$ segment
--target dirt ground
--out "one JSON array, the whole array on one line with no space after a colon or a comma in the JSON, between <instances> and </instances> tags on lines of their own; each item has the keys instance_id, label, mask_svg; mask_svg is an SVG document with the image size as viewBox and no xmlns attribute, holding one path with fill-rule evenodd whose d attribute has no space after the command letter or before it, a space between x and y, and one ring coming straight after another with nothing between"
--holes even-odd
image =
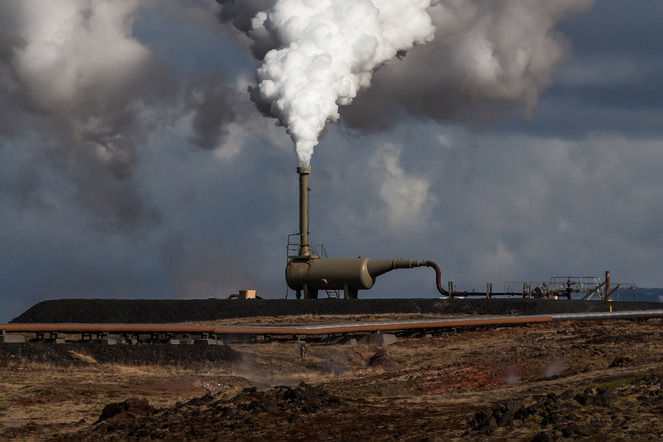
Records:
<instances>
[{"instance_id":1,"label":"dirt ground","mask_svg":"<svg viewBox=\"0 0 663 442\"><path fill-rule=\"evenodd\" d=\"M420 440L625 440L662 439L663 433L663 347L661 319L571 322L463 331L418 338L399 337L398 342L389 346L306 343L303 358L300 344L294 341L233 344L229 346L202 346L67 344L24 343L0 345L0 440ZM281 318L288 323L319 322L322 318ZM325 317L323 322L346 322L365 317ZM239 323L257 323L256 319L245 319ZM424 316L408 315L413 320Z\"/></svg>"}]
</instances>

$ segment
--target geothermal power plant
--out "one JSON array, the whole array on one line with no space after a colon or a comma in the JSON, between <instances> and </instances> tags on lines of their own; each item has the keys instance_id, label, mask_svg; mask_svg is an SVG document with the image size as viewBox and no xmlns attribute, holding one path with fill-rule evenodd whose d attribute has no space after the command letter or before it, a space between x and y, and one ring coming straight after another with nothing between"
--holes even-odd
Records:
<instances>
[{"instance_id":1,"label":"geothermal power plant","mask_svg":"<svg viewBox=\"0 0 663 442\"><path fill-rule=\"evenodd\" d=\"M76 300L46 301L35 306L9 324L0 325L0 343L22 343L33 334L32 340L57 343L75 340L113 344L167 343L172 344L219 344L241 341L290 340L312 340L320 342L392 343L399 337L429 336L451 330L523 325L552 322L621 319L642 319L663 317L663 311L654 303L612 302L612 295L622 284L611 285L610 272L606 271L603 283L594 277L555 277L547 284L523 283L521 291L494 291L489 283L485 292L456 291L452 282L448 282L448 291L442 288L440 267L432 261L411 259L328 258L322 246L311 244L309 236L309 177L312 168L300 166L297 170L299 181L299 234L290 235L285 277L288 288L295 291L297 300L256 299L255 290L241 290L240 294L221 299L179 301L171 300ZM432 313L443 315L463 314L463 318L450 318L341 323L318 325L274 326L181 324L187 321L193 321L266 316L338 314L407 314ZM427 266L435 271L435 284L439 297L426 299L358 299L360 291L370 290L378 277L393 270L411 269ZM583 296L578 300L572 300L573 294ZM522 283L508 283L508 288ZM464 299L478 296L485 299Z\"/></svg>"},{"instance_id":2,"label":"geothermal power plant","mask_svg":"<svg viewBox=\"0 0 663 442\"><path fill-rule=\"evenodd\" d=\"M508 283L504 288L517 287L520 291L493 291L492 284L487 284L485 292L456 291L453 282L448 282L448 291L442 287L440 267L432 261L412 259L328 258L323 246L311 244L309 234L309 178L312 168L300 166L297 170L299 199L299 233L289 236L285 277L288 288L295 291L296 300L256 299L255 290L243 290L224 299L178 301L172 300L74 300L46 301L35 306L9 324L0 325L0 343L19 343L29 339L44 342L61 343L72 341L136 344L221 344L231 342L277 340L313 340L319 342L350 342L386 344L394 342L399 337L427 336L451 330L523 325L564 321L624 319L642 319L663 317L663 310L653 303L613 302L612 296L623 284L612 286L608 270L602 283L597 277L553 277L548 284ZM181 324L187 321L193 321L265 316L339 314L409 314L413 313L462 314L463 318L449 318L286 326L228 326ZM393 270L411 269L427 266L435 271L435 287L440 296L427 299L359 299L359 292L370 290L378 277ZM571 300L576 294L583 299Z\"/></svg>"}]
</instances>

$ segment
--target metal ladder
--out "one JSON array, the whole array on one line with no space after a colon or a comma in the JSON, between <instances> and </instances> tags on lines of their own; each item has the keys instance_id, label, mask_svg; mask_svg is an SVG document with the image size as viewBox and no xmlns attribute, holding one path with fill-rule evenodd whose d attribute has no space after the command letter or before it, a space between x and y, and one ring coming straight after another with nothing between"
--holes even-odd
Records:
<instances>
[{"instance_id":1,"label":"metal ladder","mask_svg":"<svg viewBox=\"0 0 663 442\"><path fill-rule=\"evenodd\" d=\"M320 245L311 245L312 249L312 252L318 256L320 256L324 259L327 259L328 257L327 253L324 247L321 243ZM340 299L340 290L325 289L326 294L328 299Z\"/></svg>"}]
</instances>

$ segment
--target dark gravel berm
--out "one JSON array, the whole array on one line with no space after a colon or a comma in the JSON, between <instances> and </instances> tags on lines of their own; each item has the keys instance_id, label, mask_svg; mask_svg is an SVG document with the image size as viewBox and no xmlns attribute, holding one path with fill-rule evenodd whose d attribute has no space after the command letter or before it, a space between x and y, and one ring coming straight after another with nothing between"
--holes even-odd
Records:
<instances>
[{"instance_id":1,"label":"dark gravel berm","mask_svg":"<svg viewBox=\"0 0 663 442\"><path fill-rule=\"evenodd\" d=\"M103 345L96 341L91 342L71 342L66 345L57 345L41 342L34 342L16 343L9 345L0 345L0 367L5 367L12 362L33 363L42 363L65 367L76 366L84 366L93 364L154 365L175 366L191 369L202 369L206 367L217 367L225 363L229 364L238 362L241 358L241 354L225 345L139 345L117 345L113 346ZM86 356L92 359L77 357L76 354Z\"/></svg>"},{"instance_id":2,"label":"dark gravel berm","mask_svg":"<svg viewBox=\"0 0 663 442\"><path fill-rule=\"evenodd\" d=\"M492 315L573 313L578 312L608 312L611 304L614 311L643 310L662 308L660 303L642 302L616 302L527 299L371 299L345 300L329 299L307 300L266 299L258 300L228 300L212 299L171 300L68 299L44 301L35 305L10 322L15 323L169 323L263 316L310 315L349 315L403 313Z\"/></svg>"}]
</instances>

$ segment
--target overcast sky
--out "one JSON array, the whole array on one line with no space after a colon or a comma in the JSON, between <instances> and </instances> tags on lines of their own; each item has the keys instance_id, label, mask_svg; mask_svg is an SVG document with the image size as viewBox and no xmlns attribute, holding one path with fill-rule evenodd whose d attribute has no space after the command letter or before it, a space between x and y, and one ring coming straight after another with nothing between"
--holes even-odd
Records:
<instances>
[{"instance_id":1,"label":"overcast sky","mask_svg":"<svg viewBox=\"0 0 663 442\"><path fill-rule=\"evenodd\" d=\"M443 283L453 281L460 290L484 290L488 281L499 291L507 281L544 281L555 275L598 276L611 269L613 281L635 283L642 287L663 287L663 92L662 3L643 0L620 1L445 0L430 9L436 39L386 63L335 123L328 123L312 158L310 232L313 243L322 243L331 257L410 258L436 261L443 270ZM247 92L259 63L252 57L252 40L232 25L241 14L241 0L221 6L213 1L64 0L47 4L36 0L6 0L0 6L0 323L11 319L38 301L61 298L223 298L242 289L256 289L263 298L284 298L287 235L298 231L297 159L287 132L257 110ZM434 272L427 268L388 273L360 297L435 297Z\"/></svg>"}]
</instances>

